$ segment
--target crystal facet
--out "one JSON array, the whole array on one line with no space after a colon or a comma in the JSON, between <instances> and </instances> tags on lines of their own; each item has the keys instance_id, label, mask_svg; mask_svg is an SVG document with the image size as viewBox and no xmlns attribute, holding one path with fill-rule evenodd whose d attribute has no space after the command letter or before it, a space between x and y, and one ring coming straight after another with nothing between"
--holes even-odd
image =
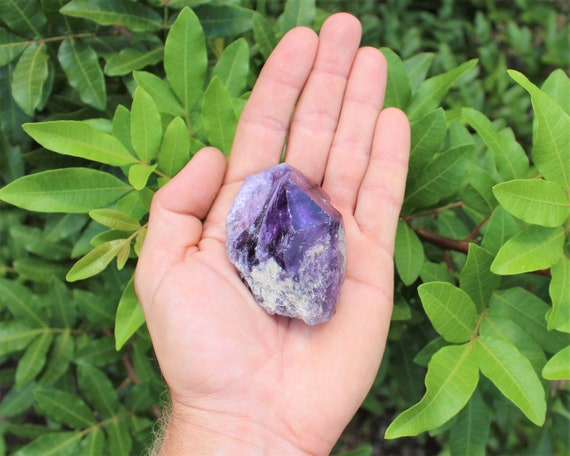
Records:
<instances>
[{"instance_id":1,"label":"crystal facet","mask_svg":"<svg viewBox=\"0 0 570 456\"><path fill-rule=\"evenodd\" d=\"M344 232L341 214L330 204L328 195L315 183L311 182L299 171L287 164L280 164L268 170L249 176L244 182L231 208L226 221L227 236L226 245L229 258L252 293L257 303L269 313L301 319L310 325L328 321L334 313L344 276L345 262Z\"/></svg>"}]
</instances>

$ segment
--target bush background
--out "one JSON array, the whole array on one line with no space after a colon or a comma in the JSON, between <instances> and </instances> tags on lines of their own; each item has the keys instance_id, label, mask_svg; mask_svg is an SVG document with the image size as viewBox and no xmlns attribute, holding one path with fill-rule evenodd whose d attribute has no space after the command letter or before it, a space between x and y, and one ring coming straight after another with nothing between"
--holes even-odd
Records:
<instances>
[{"instance_id":1,"label":"bush background","mask_svg":"<svg viewBox=\"0 0 570 456\"><path fill-rule=\"evenodd\" d=\"M437 324L418 296L418 285L431 282L456 284L469 267L467 256L470 241L491 250L484 226L498 205L491 191L492 185L509 180L494 170L488 143L481 139L472 108L484 114L514 149L515 139L530 158L537 135L529 93L506 72L514 68L539 87L556 70L570 68L570 7L566 1L513 0L433 1L321 1L175 0L171 1L13 0L0 4L0 186L47 171L85 167L127 180L119 165L46 151L37 126L46 121L78 120L127 144L126 107L137 113L133 99L159 110L164 129L177 117L192 131L184 152L173 161L183 162L205 142L228 149L227 137L267 55L282 33L297 24L318 28L333 11L349 11L363 23L363 44L382 48L394 69L409 75L410 91L396 82L396 73L391 74L390 101L397 106L407 92L408 102L401 106L410 113L420 100L417 89L424 79L461 69L438 98L428 99L429 108L412 119L413 133L436 123L421 122L428 113L444 122L442 137L418 148L440 154L469 141L469 163L489 172L478 181L458 178L457 187L433 201L409 200L402 219L410 228L409 240L398 243L400 255L415 253L425 259L423 270L412 271L413 264L398 263L396 308L386 356L371 393L335 448L335 454L569 454L570 396L567 380L541 381L546 393L547 414L539 427L531 423L520 409L525 393L512 403L485 378L465 409L444 424L415 431L419 436L384 441L384 433L398 415L423 397L427 361L444 344ZM146 164L128 174L128 181L138 190L136 198L125 197L112 206L116 212L101 211L107 204L90 208L100 212L53 210L41 203L11 201L5 189L0 198L0 244L0 454L140 454L150 445L164 390L145 328L138 329L136 302L130 283L152 192L178 167ZM136 94L137 86L153 89L152 74L164 78L165 39L182 6L192 6L206 34L208 80L195 88L199 100L190 112L180 114ZM488 293L521 287L547 306L553 306L550 273L507 275L498 283L487 267L484 277L493 277ZM570 344L566 332L547 329L543 314L544 337L535 349L519 339L514 345L541 371L548 357ZM119 249L105 251L89 263L90 271L76 261L96 247L120 241ZM109 24L93 5L116 12ZM212 127L210 119L230 118L224 130ZM480 182L480 201L471 205L467 199ZM452 171L458 176L471 166L464 162ZM522 177L535 178L539 173L531 166ZM568 239L558 249L568 258ZM236 73L228 74L228 60L237 65ZM567 239L569 225L566 218L561 225ZM567 85L562 73L555 80ZM466 430L478 435L466 439ZM461 441L473 442L471 447L462 446ZM124 313L116 314L120 302ZM570 169L570 160L560 165Z\"/></svg>"}]
</instances>

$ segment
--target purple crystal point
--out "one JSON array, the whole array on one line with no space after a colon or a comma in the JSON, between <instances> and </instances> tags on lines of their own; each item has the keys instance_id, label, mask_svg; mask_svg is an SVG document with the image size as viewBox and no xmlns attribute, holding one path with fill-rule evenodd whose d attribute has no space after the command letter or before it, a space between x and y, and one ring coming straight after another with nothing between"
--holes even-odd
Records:
<instances>
[{"instance_id":1,"label":"purple crystal point","mask_svg":"<svg viewBox=\"0 0 570 456\"><path fill-rule=\"evenodd\" d=\"M256 301L269 313L301 319L310 325L328 321L334 313L344 276L345 262L344 232L341 214L330 204L328 195L315 183L311 182L299 171L287 164L281 164L268 170L249 176L244 182L229 212L226 223L226 244L228 256L251 291Z\"/></svg>"}]
</instances>

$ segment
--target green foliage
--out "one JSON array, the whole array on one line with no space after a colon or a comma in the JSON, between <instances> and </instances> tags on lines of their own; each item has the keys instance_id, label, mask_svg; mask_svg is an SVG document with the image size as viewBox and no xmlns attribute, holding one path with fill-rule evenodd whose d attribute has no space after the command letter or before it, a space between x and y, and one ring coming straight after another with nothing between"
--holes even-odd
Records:
<instances>
[{"instance_id":1,"label":"green foliage","mask_svg":"<svg viewBox=\"0 0 570 456\"><path fill-rule=\"evenodd\" d=\"M405 201L396 235L396 294L392 328L383 365L359 416L385 430L388 439L415 435L417 444L434 445L451 454L563 454L568 452L570 356L570 78L561 68L569 68L567 40L570 29L562 2L517 1L511 6L495 1L474 1L469 9L452 0L426 2L420 11L409 1L321 1L175 0L13 0L0 2L0 435L0 454L140 454L152 438L151 428L163 388L133 284L133 271L144 240L151 197L205 144L229 153L241 109L264 62L282 35L297 24L317 28L333 10L353 11L363 22L364 42L381 48L390 68L385 106L396 106L408 113L412 128L412 152ZM353 445L349 454L372 454L378 444L370 438ZM337 444L337 453L350 446L348 433Z\"/></svg>"}]
</instances>

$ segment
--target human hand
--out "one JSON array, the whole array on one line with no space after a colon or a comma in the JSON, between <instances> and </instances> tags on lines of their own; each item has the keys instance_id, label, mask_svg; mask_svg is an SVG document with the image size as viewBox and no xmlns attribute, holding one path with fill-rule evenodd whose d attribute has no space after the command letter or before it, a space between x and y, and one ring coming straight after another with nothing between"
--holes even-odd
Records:
<instances>
[{"instance_id":1,"label":"human hand","mask_svg":"<svg viewBox=\"0 0 570 456\"><path fill-rule=\"evenodd\" d=\"M240 119L228 165L220 152L210 147L200 151L180 173L156 193L151 210L148 232L136 272L136 286L161 370L170 389L172 406L161 454L328 454L366 395L374 379L384 351L393 303L393 255L395 231L404 191L409 151L409 126L405 115L397 109L382 109L386 78L386 63L378 49L359 47L361 31L359 22L349 14L334 14L324 23L319 36L307 28L295 28L283 38L266 63ZM335 316L327 323L309 327L299 320L269 315L256 304L228 259L225 248L225 217L245 177L278 164L286 140L286 161L323 186L343 216L346 235L346 276Z\"/></svg>"}]
</instances>

